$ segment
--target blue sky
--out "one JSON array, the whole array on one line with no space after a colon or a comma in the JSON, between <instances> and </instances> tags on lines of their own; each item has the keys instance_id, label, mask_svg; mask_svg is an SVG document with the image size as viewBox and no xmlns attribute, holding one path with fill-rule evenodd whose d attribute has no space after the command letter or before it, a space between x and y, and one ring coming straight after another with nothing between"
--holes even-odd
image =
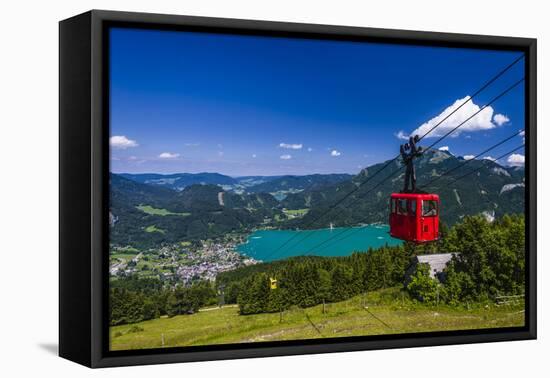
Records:
<instances>
[{"instance_id":1,"label":"blue sky","mask_svg":"<svg viewBox=\"0 0 550 378\"><path fill-rule=\"evenodd\" d=\"M361 168L393 157L399 152L400 135L421 132L436 122L441 113L459 104L499 71L518 57L519 52L506 52L364 43L129 29L111 29L110 73L111 77L111 170L115 172L149 172L164 173L187 172L217 172L234 176L358 172ZM522 84L464 126L459 134L448 138L438 145L458 156L474 155L524 127L524 89ZM524 62L520 61L500 79L440 127L438 132L443 132L463 120L524 75ZM495 157L523 143L520 136L487 155ZM521 156L517 156L510 163L504 158L500 164L521 164ZM439 133L435 132L423 141L425 145L433 142Z\"/></svg>"}]
</instances>

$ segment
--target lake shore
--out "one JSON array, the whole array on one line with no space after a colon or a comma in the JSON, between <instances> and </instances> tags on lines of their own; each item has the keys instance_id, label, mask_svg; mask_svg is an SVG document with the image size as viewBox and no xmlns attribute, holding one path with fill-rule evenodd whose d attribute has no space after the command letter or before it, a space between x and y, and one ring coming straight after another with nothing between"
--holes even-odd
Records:
<instances>
[{"instance_id":1,"label":"lake shore","mask_svg":"<svg viewBox=\"0 0 550 378\"><path fill-rule=\"evenodd\" d=\"M329 228L310 230L258 230L249 235L245 242L236 246L237 251L249 257L266 262L303 255L338 256L346 256L359 251L365 251L371 248L376 248L386 245L393 246L401 244L400 240L392 238L389 234L389 226L382 224L372 224L363 226L351 227Z\"/></svg>"}]
</instances>

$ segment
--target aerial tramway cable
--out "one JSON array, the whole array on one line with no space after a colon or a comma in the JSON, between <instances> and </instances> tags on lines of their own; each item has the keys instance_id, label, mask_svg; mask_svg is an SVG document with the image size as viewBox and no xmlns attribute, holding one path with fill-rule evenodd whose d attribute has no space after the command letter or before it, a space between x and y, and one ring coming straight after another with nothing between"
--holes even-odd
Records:
<instances>
[{"instance_id":1,"label":"aerial tramway cable","mask_svg":"<svg viewBox=\"0 0 550 378\"><path fill-rule=\"evenodd\" d=\"M418 189L422 190L431 187L432 184L440 179L445 176L453 172L467 164L470 160L474 160L490 151L499 146L510 140L524 132L524 130L522 129L502 140L498 143L483 151L479 153L472 158L468 160L466 160L460 164L446 171L440 175L431 180L425 185Z\"/></svg>"},{"instance_id":2,"label":"aerial tramway cable","mask_svg":"<svg viewBox=\"0 0 550 378\"><path fill-rule=\"evenodd\" d=\"M465 105L472 100L504 74L516 64L524 58L524 53L500 71L475 92L464 101L456 108L420 137L419 142L437 128ZM375 177L381 172L398 159L401 155L397 155L365 180L359 183L356 187L334 203L324 212L319 216L308 222L305 227L312 226L347 199L363 185L367 183ZM264 258L265 259L280 251L299 235L298 233L293 235L282 244L266 255ZM523 77L522 79L509 88L494 99L488 104L483 107L480 111L486 108L491 103L497 100L524 80ZM308 238L313 233L308 233L297 243L299 243ZM458 127L436 141L437 143L456 130ZM430 147L434 145L434 142Z\"/></svg>"},{"instance_id":3,"label":"aerial tramway cable","mask_svg":"<svg viewBox=\"0 0 550 378\"><path fill-rule=\"evenodd\" d=\"M447 184L449 185L466 177L481 170L483 167L481 166L463 175L456 178ZM525 147L525 145L523 144L503 154L495 159L495 161L503 158Z\"/></svg>"},{"instance_id":4,"label":"aerial tramway cable","mask_svg":"<svg viewBox=\"0 0 550 378\"><path fill-rule=\"evenodd\" d=\"M361 227L355 228L347 228L341 232L311 248L310 251L312 251L329 242L332 240L336 241L340 241L345 239L360 231ZM446 184L447 186L452 184L482 169L485 165L481 165L481 166L457 178ZM509 137L496 144L477 155L476 154L476 158L483 154L484 154L503 144L506 141L512 139ZM519 150L524 147L523 143L522 145L515 148L496 158L495 161L503 158ZM475 158L463 162L459 166L461 167L475 160ZM455 169L450 169L440 176L437 176L440 178L454 170ZM519 132L512 135L515 136L519 135ZM344 236L335 240L333 240L339 236ZM322 249L325 249L329 246L327 245ZM351 231L348 235L343 235ZM363 221L367 221L366 217Z\"/></svg>"},{"instance_id":5,"label":"aerial tramway cable","mask_svg":"<svg viewBox=\"0 0 550 378\"><path fill-rule=\"evenodd\" d=\"M489 106L518 86L518 85L524 81L524 77L501 92L496 96L466 119L439 138L427 148L420 153L423 154L438 143L456 131L461 127L483 111ZM402 166L387 176L366 192L349 204L339 210L338 214L342 211L352 206L362 198L380 186L385 182L390 179L398 173L405 167ZM292 247L302 242L314 233L308 233L300 240L292 245ZM327 242L330 238L321 243ZM271 256L274 252L267 255ZM519 134L519 131L513 135ZM396 160L394 158L390 163ZM433 127L430 131L434 131ZM339 236L338 234L333 237ZM384 167L388 165L387 163ZM274 251L281 250L279 249Z\"/></svg>"}]
</instances>

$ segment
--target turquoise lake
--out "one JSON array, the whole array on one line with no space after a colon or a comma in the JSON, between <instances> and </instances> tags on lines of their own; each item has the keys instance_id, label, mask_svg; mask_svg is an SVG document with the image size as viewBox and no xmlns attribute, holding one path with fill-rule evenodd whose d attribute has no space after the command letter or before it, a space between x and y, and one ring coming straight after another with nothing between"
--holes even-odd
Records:
<instances>
[{"instance_id":1,"label":"turquoise lake","mask_svg":"<svg viewBox=\"0 0 550 378\"><path fill-rule=\"evenodd\" d=\"M297 231L285 230L263 230L252 233L248 238L246 242L237 246L238 251L257 260L272 261L300 255L335 256L345 256L357 251L365 251L370 247L375 248L387 245L393 246L401 244L400 240L390 237L388 225L368 225L360 227Z\"/></svg>"}]
</instances>

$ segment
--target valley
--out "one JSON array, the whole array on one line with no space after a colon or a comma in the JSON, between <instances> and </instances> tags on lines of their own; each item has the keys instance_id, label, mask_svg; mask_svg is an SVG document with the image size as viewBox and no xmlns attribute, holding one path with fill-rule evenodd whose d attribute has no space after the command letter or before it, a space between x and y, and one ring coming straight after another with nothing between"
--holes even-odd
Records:
<instances>
[{"instance_id":1,"label":"valley","mask_svg":"<svg viewBox=\"0 0 550 378\"><path fill-rule=\"evenodd\" d=\"M111 174L110 241L111 348L115 350L300 339L520 326L524 324L523 301L515 301L507 306L499 306L496 299L501 292L521 297L525 284L514 272L523 270L524 221L521 215L524 207L523 170L516 167L504 167L488 160L471 162L479 173L465 183L448 184L465 172L461 169L434 188L442 200L441 218L447 237L429 246L417 246L388 237L388 195L400 191L402 180L399 164L386 168L395 178L371 191L377 180L362 187L385 163L372 166L347 179L317 176L300 179L251 177L246 179L247 187L229 188L227 182L192 184L183 188L169 188L161 181L145 183L131 180L128 175ZM418 275L414 285L405 284L404 278L412 257L439 250L472 254L468 259L452 261L453 269L461 269L449 286ZM418 163L419 182L428 182L464 161L446 152L433 150L425 153ZM478 286L468 285L469 279L480 282L477 270L469 265L484 263L505 279ZM488 240L484 250L470 249L480 240ZM279 282L276 291L268 288L274 276ZM326 217L326 212L338 201L343 202ZM499 264L504 256L513 256L509 264ZM300 243L284 244L299 235Z\"/></svg>"},{"instance_id":2,"label":"valley","mask_svg":"<svg viewBox=\"0 0 550 378\"><path fill-rule=\"evenodd\" d=\"M155 174L111 174L111 243L119 247L130 246L142 250L156 247L163 243L171 244L220 238L227 233L249 234L258 229L296 230L303 229L321 229L331 227L352 227L364 224L388 223L388 200L390 193L401 191L403 172L401 162L397 161L386 169L382 177L372 177L388 162L383 162L363 169L356 175L254 176L235 178L214 173L161 175ZM432 187L425 188L421 186L440 177L442 173L461 164L464 160L445 151L429 150L417 162L418 183L421 189L438 193L442 202L441 221L450 227L466 216L480 214L491 220L506 214L522 213L524 208L524 172L522 167L506 167L489 160L476 160L437 181ZM473 169L479 171L467 180L452 181ZM334 203L339 203L337 210L332 210L330 216L324 215ZM387 176L393 175L393 179L375 186Z\"/></svg>"},{"instance_id":3,"label":"valley","mask_svg":"<svg viewBox=\"0 0 550 378\"><path fill-rule=\"evenodd\" d=\"M242 242L242 236L235 234L228 234L224 238L215 241L209 240L196 243L184 242L166 245L141 252L133 248L126 248L112 247L110 255L110 272L111 280L122 279L130 277L141 279L157 279L170 285L182 284L187 285L206 280L213 281L219 273L258 263L257 261L236 251L236 245Z\"/></svg>"},{"instance_id":4,"label":"valley","mask_svg":"<svg viewBox=\"0 0 550 378\"><path fill-rule=\"evenodd\" d=\"M109 199L107 236L109 243L108 310L111 349L119 351L143 349L289 341L354 337L341 342L355 343L357 336L373 336L371 340L412 339L411 334L460 331L460 335L500 333L499 329L526 326L526 303L532 302L532 258L527 239L532 233L527 179L534 169L532 115L528 108L527 55L510 47L498 49L422 46L374 40L364 44L354 38L318 38L314 34L293 41L275 36L201 34L196 32L141 33L133 40L134 29L122 28L123 53L110 55L110 64L109 127ZM110 46L116 46L118 28L113 28Z\"/></svg>"}]
</instances>

